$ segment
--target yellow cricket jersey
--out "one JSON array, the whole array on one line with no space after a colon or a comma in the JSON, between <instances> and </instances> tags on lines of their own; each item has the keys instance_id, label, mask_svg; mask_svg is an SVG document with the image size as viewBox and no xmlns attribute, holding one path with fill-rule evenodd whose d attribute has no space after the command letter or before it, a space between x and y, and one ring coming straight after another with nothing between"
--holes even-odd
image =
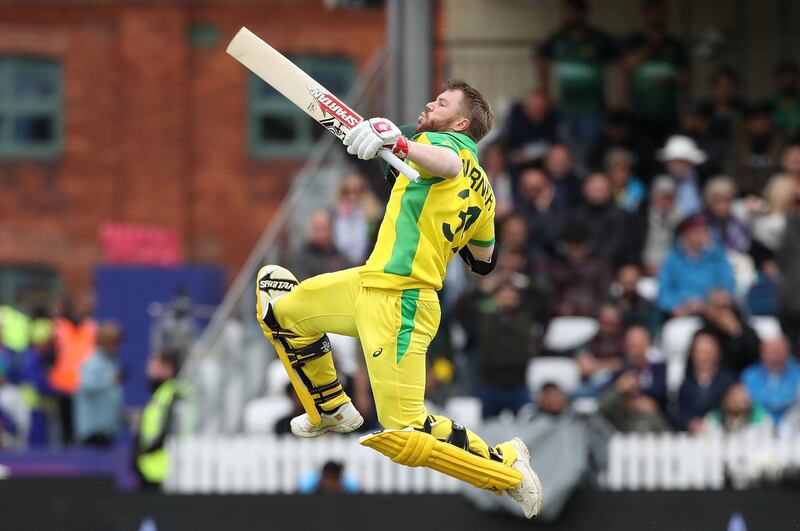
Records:
<instances>
[{"instance_id":1,"label":"yellow cricket jersey","mask_svg":"<svg viewBox=\"0 0 800 531\"><path fill-rule=\"evenodd\" d=\"M359 276L363 286L399 290L430 288L436 290L441 289L448 261L466 244L489 247L495 243L494 221L495 198L487 176L479 164L476 143L464 134L424 132L411 137L411 141L444 147L457 153L462 161L462 171L454 178L448 179L430 174L412 162L408 163L420 173L420 179L414 184L404 177L398 177L393 186L384 218L379 229L376 245Z\"/></svg>"}]
</instances>

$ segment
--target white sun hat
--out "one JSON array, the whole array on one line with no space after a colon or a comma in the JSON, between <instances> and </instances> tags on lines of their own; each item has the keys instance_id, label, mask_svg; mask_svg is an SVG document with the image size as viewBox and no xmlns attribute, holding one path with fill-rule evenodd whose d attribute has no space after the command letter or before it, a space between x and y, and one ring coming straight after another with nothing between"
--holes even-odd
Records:
<instances>
[{"instance_id":1,"label":"white sun hat","mask_svg":"<svg viewBox=\"0 0 800 531\"><path fill-rule=\"evenodd\" d=\"M674 135L669 137L664 148L657 151L657 158L661 161L680 160L684 160L696 165L701 164L707 160L705 152L698 148L693 139L687 136L681 135Z\"/></svg>"}]
</instances>

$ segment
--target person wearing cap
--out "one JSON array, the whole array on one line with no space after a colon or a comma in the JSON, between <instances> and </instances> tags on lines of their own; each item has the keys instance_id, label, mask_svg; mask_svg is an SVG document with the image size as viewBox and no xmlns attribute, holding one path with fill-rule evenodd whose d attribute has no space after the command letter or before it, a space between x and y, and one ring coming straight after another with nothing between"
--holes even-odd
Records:
<instances>
[{"instance_id":1,"label":"person wearing cap","mask_svg":"<svg viewBox=\"0 0 800 531\"><path fill-rule=\"evenodd\" d=\"M110 320L99 324L97 335L97 347L93 353L83 364L80 369L80 381L78 390L75 396L75 413L74 417L76 438L82 445L99 446L111 446L122 426L122 403L123 393L121 384L122 376L115 357L122 339L122 331L118 323Z\"/></svg>"},{"instance_id":2,"label":"person wearing cap","mask_svg":"<svg viewBox=\"0 0 800 531\"><path fill-rule=\"evenodd\" d=\"M696 214L683 221L678 227L678 240L668 254L658 274L659 290L656 304L667 314L674 317L698 314L705 307L703 302L712 290L721 289L733 294L735 284L732 268L723 250L712 238L705 214Z\"/></svg>"},{"instance_id":3,"label":"person wearing cap","mask_svg":"<svg viewBox=\"0 0 800 531\"><path fill-rule=\"evenodd\" d=\"M699 175L696 167L707 160L706 154L698 148L695 142L690 137L682 135L674 135L669 137L664 147L656 152L656 156L664 165L669 175L675 179L677 187L676 192L676 204L679 211L685 216L690 216L700 211L702 207L700 191Z\"/></svg>"},{"instance_id":4,"label":"person wearing cap","mask_svg":"<svg viewBox=\"0 0 800 531\"><path fill-rule=\"evenodd\" d=\"M677 210L676 199L677 186L673 178L667 175L660 175L652 182L649 207L646 216L646 223L643 227L642 261L645 267L645 272L649 275L655 275L659 269L666 255L673 243L675 230L682 218L681 213Z\"/></svg>"}]
</instances>

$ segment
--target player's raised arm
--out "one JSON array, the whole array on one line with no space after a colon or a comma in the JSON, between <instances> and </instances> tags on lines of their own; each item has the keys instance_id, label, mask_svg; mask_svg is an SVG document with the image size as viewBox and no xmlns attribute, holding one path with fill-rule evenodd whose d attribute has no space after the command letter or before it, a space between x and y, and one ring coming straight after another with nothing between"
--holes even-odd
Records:
<instances>
[{"instance_id":1,"label":"player's raised arm","mask_svg":"<svg viewBox=\"0 0 800 531\"><path fill-rule=\"evenodd\" d=\"M348 153L355 155L364 160L375 158L381 148L386 148L402 160L409 160L425 170L429 174L449 178L456 177L461 172L462 164L460 157L454 150L438 146L410 141L405 137L394 123L384 118L373 118L363 121L347 133L343 141L344 145L348 147Z\"/></svg>"}]
</instances>

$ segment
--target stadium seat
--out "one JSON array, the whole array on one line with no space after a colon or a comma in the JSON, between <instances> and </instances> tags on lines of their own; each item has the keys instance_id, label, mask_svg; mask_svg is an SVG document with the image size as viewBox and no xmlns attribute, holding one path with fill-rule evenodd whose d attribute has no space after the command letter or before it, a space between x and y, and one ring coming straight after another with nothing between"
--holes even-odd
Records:
<instances>
[{"instance_id":1,"label":"stadium seat","mask_svg":"<svg viewBox=\"0 0 800 531\"><path fill-rule=\"evenodd\" d=\"M474 429L482 423L482 403L479 398L471 396L459 396L449 398L445 405L445 414L450 418L471 429Z\"/></svg>"},{"instance_id":2,"label":"stadium seat","mask_svg":"<svg viewBox=\"0 0 800 531\"><path fill-rule=\"evenodd\" d=\"M536 394L544 383L551 382L558 384L566 393L576 388L580 382L580 377L577 363L573 358L552 356L533 358L529 363L527 368L526 379L528 388L532 396Z\"/></svg>"},{"instance_id":3,"label":"stadium seat","mask_svg":"<svg viewBox=\"0 0 800 531\"><path fill-rule=\"evenodd\" d=\"M286 385L290 382L289 377L280 360L274 359L267 364L267 392L268 396L285 396Z\"/></svg>"},{"instance_id":4,"label":"stadium seat","mask_svg":"<svg viewBox=\"0 0 800 531\"><path fill-rule=\"evenodd\" d=\"M283 396L267 396L252 400L246 404L244 411L244 431L248 434L265 434L272 433L276 422L281 418L290 413L292 409L292 404L290 398Z\"/></svg>"},{"instance_id":5,"label":"stadium seat","mask_svg":"<svg viewBox=\"0 0 800 531\"><path fill-rule=\"evenodd\" d=\"M684 378L689 349L693 336L702 326L702 321L697 317L681 317L671 319L664 324L661 336L661 350L666 359L667 365L667 386L670 391L676 392L680 386Z\"/></svg>"},{"instance_id":6,"label":"stadium seat","mask_svg":"<svg viewBox=\"0 0 800 531\"><path fill-rule=\"evenodd\" d=\"M777 337L783 334L779 322L777 318L770 316L755 316L750 319L749 323L755 330L761 340L763 341Z\"/></svg>"},{"instance_id":7,"label":"stadium seat","mask_svg":"<svg viewBox=\"0 0 800 531\"><path fill-rule=\"evenodd\" d=\"M557 317L553 319L547 329L544 340L544 345L547 350L558 352L564 352L576 349L586 344L592 339L599 329L599 325L596 319L588 317L575 317L565 316L563 317Z\"/></svg>"},{"instance_id":8,"label":"stadium seat","mask_svg":"<svg viewBox=\"0 0 800 531\"><path fill-rule=\"evenodd\" d=\"M641 277L637 284L637 293L641 296L650 301L655 300L657 296L659 287L657 279L653 277Z\"/></svg>"}]
</instances>

